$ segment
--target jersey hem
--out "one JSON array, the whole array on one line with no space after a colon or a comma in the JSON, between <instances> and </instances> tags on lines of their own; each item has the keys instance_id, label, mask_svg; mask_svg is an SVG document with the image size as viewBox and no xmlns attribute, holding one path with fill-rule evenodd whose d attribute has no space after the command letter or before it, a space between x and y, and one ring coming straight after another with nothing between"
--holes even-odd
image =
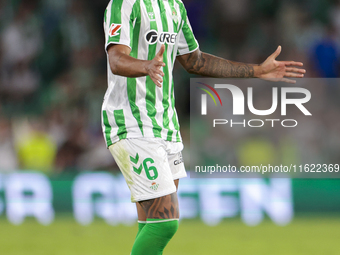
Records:
<instances>
[{"instance_id":1,"label":"jersey hem","mask_svg":"<svg viewBox=\"0 0 340 255\"><path fill-rule=\"evenodd\" d=\"M176 137L170 140L166 139L169 137L163 137L147 136L143 136L139 135L133 136L129 135L131 136L127 136L126 138L120 139L118 136L114 137L114 139L111 138L111 142L109 143L106 142L107 148L108 148L112 145L120 141L121 140L126 139L130 139L147 138L158 138L167 141L172 142L183 142L181 136L179 141L178 141Z\"/></svg>"}]
</instances>

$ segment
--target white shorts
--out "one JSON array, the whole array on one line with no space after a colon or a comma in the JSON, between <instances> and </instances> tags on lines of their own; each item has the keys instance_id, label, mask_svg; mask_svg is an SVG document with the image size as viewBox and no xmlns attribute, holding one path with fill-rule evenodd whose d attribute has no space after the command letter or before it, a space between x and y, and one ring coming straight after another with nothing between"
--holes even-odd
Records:
<instances>
[{"instance_id":1,"label":"white shorts","mask_svg":"<svg viewBox=\"0 0 340 255\"><path fill-rule=\"evenodd\" d=\"M110 146L109 149L122 173L123 174L131 192L131 201L134 202L142 201L161 197L176 192L176 187L173 180L186 177L186 173L181 152L184 144L176 142L171 142L158 138L136 138L134 139L124 139Z\"/></svg>"}]
</instances>

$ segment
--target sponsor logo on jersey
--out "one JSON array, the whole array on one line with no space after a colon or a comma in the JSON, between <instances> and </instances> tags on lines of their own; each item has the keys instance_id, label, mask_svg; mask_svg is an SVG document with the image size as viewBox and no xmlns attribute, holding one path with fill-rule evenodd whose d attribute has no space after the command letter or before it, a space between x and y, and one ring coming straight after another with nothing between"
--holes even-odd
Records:
<instances>
[{"instance_id":1,"label":"sponsor logo on jersey","mask_svg":"<svg viewBox=\"0 0 340 255\"><path fill-rule=\"evenodd\" d=\"M181 151L178 155L179 155L179 159L174 161L174 165L178 165L182 163L183 163L183 159Z\"/></svg>"},{"instance_id":2,"label":"sponsor logo on jersey","mask_svg":"<svg viewBox=\"0 0 340 255\"><path fill-rule=\"evenodd\" d=\"M122 25L120 24L113 24L115 23L111 24L109 31L109 36L112 37L119 35L118 31L121 29Z\"/></svg>"},{"instance_id":3,"label":"sponsor logo on jersey","mask_svg":"<svg viewBox=\"0 0 340 255\"><path fill-rule=\"evenodd\" d=\"M155 30L151 30L146 33L145 38L148 44L154 44L158 42L164 44L174 45L176 42L177 37L177 33L164 32L160 33L159 33Z\"/></svg>"},{"instance_id":4,"label":"sponsor logo on jersey","mask_svg":"<svg viewBox=\"0 0 340 255\"><path fill-rule=\"evenodd\" d=\"M155 191L157 191L159 186L160 185L155 182L154 183L153 181L152 186L150 186L150 190L151 189Z\"/></svg>"}]
</instances>

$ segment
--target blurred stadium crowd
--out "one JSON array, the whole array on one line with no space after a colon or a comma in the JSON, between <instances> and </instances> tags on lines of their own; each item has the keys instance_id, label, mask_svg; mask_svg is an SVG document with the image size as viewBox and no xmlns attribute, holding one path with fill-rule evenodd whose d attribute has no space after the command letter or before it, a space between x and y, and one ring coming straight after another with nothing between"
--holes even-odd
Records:
<instances>
[{"instance_id":1,"label":"blurred stadium crowd","mask_svg":"<svg viewBox=\"0 0 340 255\"><path fill-rule=\"evenodd\" d=\"M58 173L68 171L95 170L110 170L117 169L113 160L105 146L100 123L100 108L107 84L106 73L107 69L104 49L103 16L108 0L43 0L0 0L0 171L12 171L16 169L40 170L46 173ZM280 45L284 46L281 59L291 59L304 62L308 72L307 77L317 77L332 78L339 77L340 67L340 1L314 0L212 0L183 0L187 8L189 19L202 50L226 58L243 62L260 63ZM182 125L182 133L186 147L189 147L189 76L177 65L175 69L175 76L177 107ZM339 138L340 122L331 121L334 116L340 116L340 112L332 112L327 123L334 129L333 152L339 152ZM325 87L320 95L327 101L328 95L339 95L339 85ZM251 155L245 148L244 152L236 150L229 155L239 160L246 155ZM322 130L324 124L320 122L312 124ZM321 146L318 139L313 138L314 146ZM266 151L273 151L268 143ZM334 155L335 159L340 162L339 155Z\"/></svg>"}]
</instances>

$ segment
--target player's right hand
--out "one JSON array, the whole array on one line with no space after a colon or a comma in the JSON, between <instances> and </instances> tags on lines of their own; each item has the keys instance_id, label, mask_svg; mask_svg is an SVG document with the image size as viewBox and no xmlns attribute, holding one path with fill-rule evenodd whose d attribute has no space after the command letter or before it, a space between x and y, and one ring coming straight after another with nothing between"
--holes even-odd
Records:
<instances>
[{"instance_id":1,"label":"player's right hand","mask_svg":"<svg viewBox=\"0 0 340 255\"><path fill-rule=\"evenodd\" d=\"M156 55L153 60L147 62L146 69L147 73L155 84L159 87L162 87L162 85L164 74L161 68L165 66L165 64L163 61L163 56L165 49L165 45L163 44L160 49L158 53Z\"/></svg>"}]
</instances>

